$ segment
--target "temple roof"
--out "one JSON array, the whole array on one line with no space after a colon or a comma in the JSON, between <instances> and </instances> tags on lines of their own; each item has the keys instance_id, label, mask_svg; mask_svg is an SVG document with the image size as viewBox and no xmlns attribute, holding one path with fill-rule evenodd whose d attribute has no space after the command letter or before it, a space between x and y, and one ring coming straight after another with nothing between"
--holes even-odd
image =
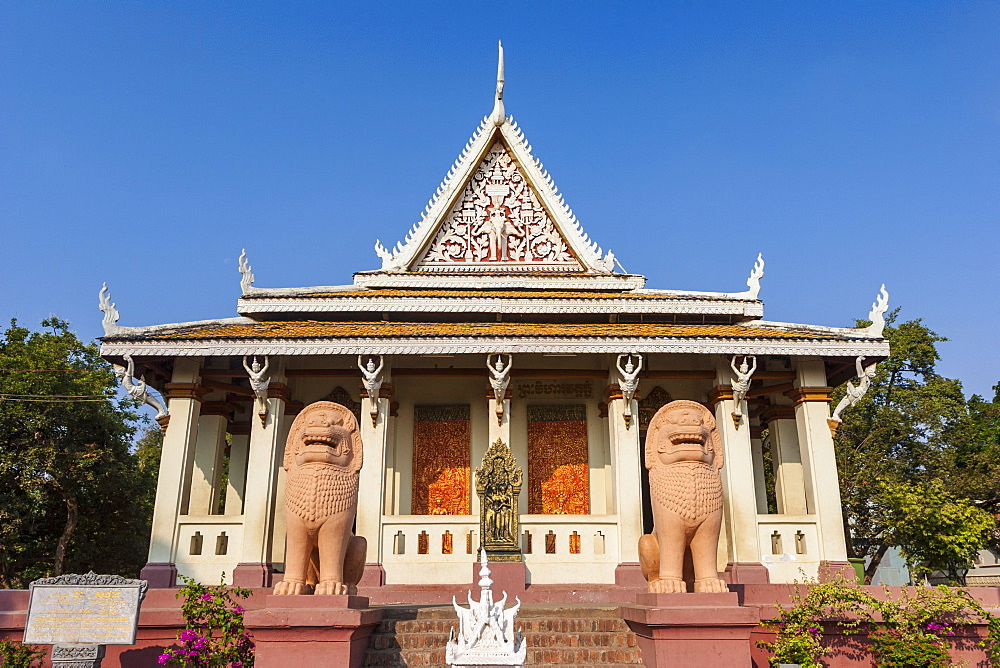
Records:
<instances>
[{"instance_id":1,"label":"temple roof","mask_svg":"<svg viewBox=\"0 0 1000 668\"><path fill-rule=\"evenodd\" d=\"M696 292L646 289L644 276L626 273L610 251L605 252L586 234L503 103L502 49L493 113L484 118L405 239L388 250L378 241L374 247L383 264L379 270L356 272L353 285L265 289L257 287L245 253L240 257L241 291L236 318L143 327L121 327L106 288L100 293L105 322L102 355L177 355L304 354L515 352L678 352L882 357L889 351L881 336L888 295L879 298L869 318L880 322L869 328L835 328L762 321L763 305L758 296L765 266L759 254L746 283L748 289L740 292Z\"/></svg>"},{"instance_id":2,"label":"temple roof","mask_svg":"<svg viewBox=\"0 0 1000 668\"><path fill-rule=\"evenodd\" d=\"M201 322L171 330L162 326L153 331L126 331L103 338L102 354L177 355L314 354L406 353L441 354L504 351L527 353L613 352L632 348L646 352L689 352L731 354L775 354L879 357L888 353L888 345L875 337L864 337L864 330L795 331L786 328L733 324L602 323L412 322L328 322L306 321L260 322L242 318L215 323Z\"/></svg>"}]
</instances>

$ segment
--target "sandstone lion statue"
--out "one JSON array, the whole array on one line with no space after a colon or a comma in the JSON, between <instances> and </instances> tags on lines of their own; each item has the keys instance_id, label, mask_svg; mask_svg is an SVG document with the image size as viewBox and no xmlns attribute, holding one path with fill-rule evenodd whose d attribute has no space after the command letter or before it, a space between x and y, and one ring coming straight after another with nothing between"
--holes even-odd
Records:
<instances>
[{"instance_id":1,"label":"sandstone lion statue","mask_svg":"<svg viewBox=\"0 0 1000 668\"><path fill-rule=\"evenodd\" d=\"M364 538L354 536L352 530L357 508L359 474L363 461L363 451L357 419L349 409L330 401L319 401L308 406L298 414L291 427L286 445L283 464L287 474L285 496L287 535L285 578L273 588L276 595L333 595L354 594L363 572L367 546Z\"/></svg>"},{"instance_id":2,"label":"sandstone lion statue","mask_svg":"<svg viewBox=\"0 0 1000 668\"><path fill-rule=\"evenodd\" d=\"M694 572L694 592L728 592L727 584L718 577L717 556L722 516L722 485L719 471L725 462L721 437L714 418L708 409L694 401L678 400L661 407L651 421L647 433L645 449L645 466L649 471L649 483L655 531L641 537L639 543L640 563L651 593L687 592L684 576L685 553L689 548Z\"/></svg>"}]
</instances>

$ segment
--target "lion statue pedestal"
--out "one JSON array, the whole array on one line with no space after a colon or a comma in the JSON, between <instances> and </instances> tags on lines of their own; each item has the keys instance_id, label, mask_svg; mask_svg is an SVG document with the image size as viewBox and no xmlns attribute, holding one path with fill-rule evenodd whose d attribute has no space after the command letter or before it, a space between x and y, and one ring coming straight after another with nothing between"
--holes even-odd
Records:
<instances>
[{"instance_id":1,"label":"lion statue pedestal","mask_svg":"<svg viewBox=\"0 0 1000 668\"><path fill-rule=\"evenodd\" d=\"M320 401L307 406L294 420L288 436L284 457L284 468L287 473L285 497L287 537L285 576L273 589L274 595L353 595L363 573L367 546L364 538L353 536L352 529L357 509L359 473L363 462L363 450L357 420L350 410L334 402Z\"/></svg>"},{"instance_id":2,"label":"lion statue pedestal","mask_svg":"<svg viewBox=\"0 0 1000 668\"><path fill-rule=\"evenodd\" d=\"M654 526L654 533L643 535L638 542L640 563L651 593L678 593L688 591L684 577L685 555L689 550L694 574L693 591L706 593L729 592L725 581L719 578L717 556L722 517L722 484L719 472L725 461L720 433L710 411L695 401L679 400L662 406L651 421L647 433L645 451L645 465L648 470Z\"/></svg>"}]
</instances>

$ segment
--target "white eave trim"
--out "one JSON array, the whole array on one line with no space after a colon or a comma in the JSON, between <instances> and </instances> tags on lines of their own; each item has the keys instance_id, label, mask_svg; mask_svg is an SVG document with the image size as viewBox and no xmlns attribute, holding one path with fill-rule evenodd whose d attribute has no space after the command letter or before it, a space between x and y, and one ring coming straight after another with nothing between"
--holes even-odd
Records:
<instances>
[{"instance_id":1,"label":"white eave trim","mask_svg":"<svg viewBox=\"0 0 1000 668\"><path fill-rule=\"evenodd\" d=\"M146 336L156 336L170 334L183 331L208 327L226 325L243 325L258 324L257 320L240 316L237 317L194 321L146 326L118 326L114 333L100 338L110 338L117 339L123 337Z\"/></svg>"},{"instance_id":2,"label":"white eave trim","mask_svg":"<svg viewBox=\"0 0 1000 668\"><path fill-rule=\"evenodd\" d=\"M324 299L320 297L306 298L252 299L239 301L237 311L242 314L343 312L372 312L487 313L616 314L620 313L733 315L752 318L764 315L761 302L734 300L662 299L552 299L472 297L399 297L353 296Z\"/></svg>"},{"instance_id":3,"label":"white eave trim","mask_svg":"<svg viewBox=\"0 0 1000 668\"><path fill-rule=\"evenodd\" d=\"M555 276L523 275L514 274L506 275L445 274L441 273L428 274L410 273L367 272L355 274L355 286L365 288L467 289L545 289L568 290L613 290L626 291L640 289L645 285L646 277L639 275L623 275L619 274L574 276L570 275Z\"/></svg>"},{"instance_id":4,"label":"white eave trim","mask_svg":"<svg viewBox=\"0 0 1000 668\"><path fill-rule=\"evenodd\" d=\"M758 320L741 323L742 326L768 330L774 330L806 334L816 334L849 337L847 338L869 339L880 340L884 337L873 337L867 327L855 328L831 327L826 326L792 323Z\"/></svg>"},{"instance_id":5,"label":"white eave trim","mask_svg":"<svg viewBox=\"0 0 1000 668\"><path fill-rule=\"evenodd\" d=\"M779 355L836 357L887 356L890 350L887 341L801 341L707 338L627 337L553 337L549 338L507 337L459 338L454 337L396 338L355 337L340 339L256 339L248 341L208 340L113 341L101 343L102 356L120 356L126 354L142 356L338 355L379 354L480 354L501 351L512 353L619 353L624 350L640 353L685 353L731 355Z\"/></svg>"}]
</instances>

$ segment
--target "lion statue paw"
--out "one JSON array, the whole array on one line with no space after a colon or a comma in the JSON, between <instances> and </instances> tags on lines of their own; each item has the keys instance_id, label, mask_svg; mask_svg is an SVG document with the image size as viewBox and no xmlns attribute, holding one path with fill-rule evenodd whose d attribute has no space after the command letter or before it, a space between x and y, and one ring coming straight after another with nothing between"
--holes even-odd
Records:
<instances>
[{"instance_id":1,"label":"lion statue paw","mask_svg":"<svg viewBox=\"0 0 1000 668\"><path fill-rule=\"evenodd\" d=\"M728 593L729 591L727 584L724 580L717 578L705 578L694 581L694 591L701 593Z\"/></svg>"},{"instance_id":2,"label":"lion statue paw","mask_svg":"<svg viewBox=\"0 0 1000 668\"><path fill-rule=\"evenodd\" d=\"M273 595L308 595L313 593L313 586L300 581L287 580L283 580L276 584L273 591Z\"/></svg>"},{"instance_id":3,"label":"lion statue paw","mask_svg":"<svg viewBox=\"0 0 1000 668\"><path fill-rule=\"evenodd\" d=\"M321 582L316 585L315 592L316 595L347 595L349 592L349 588L347 584L335 581L328 581L324 582Z\"/></svg>"},{"instance_id":4,"label":"lion statue paw","mask_svg":"<svg viewBox=\"0 0 1000 668\"><path fill-rule=\"evenodd\" d=\"M686 584L682 579L674 578L662 578L649 581L649 593L685 593L687 590Z\"/></svg>"}]
</instances>

